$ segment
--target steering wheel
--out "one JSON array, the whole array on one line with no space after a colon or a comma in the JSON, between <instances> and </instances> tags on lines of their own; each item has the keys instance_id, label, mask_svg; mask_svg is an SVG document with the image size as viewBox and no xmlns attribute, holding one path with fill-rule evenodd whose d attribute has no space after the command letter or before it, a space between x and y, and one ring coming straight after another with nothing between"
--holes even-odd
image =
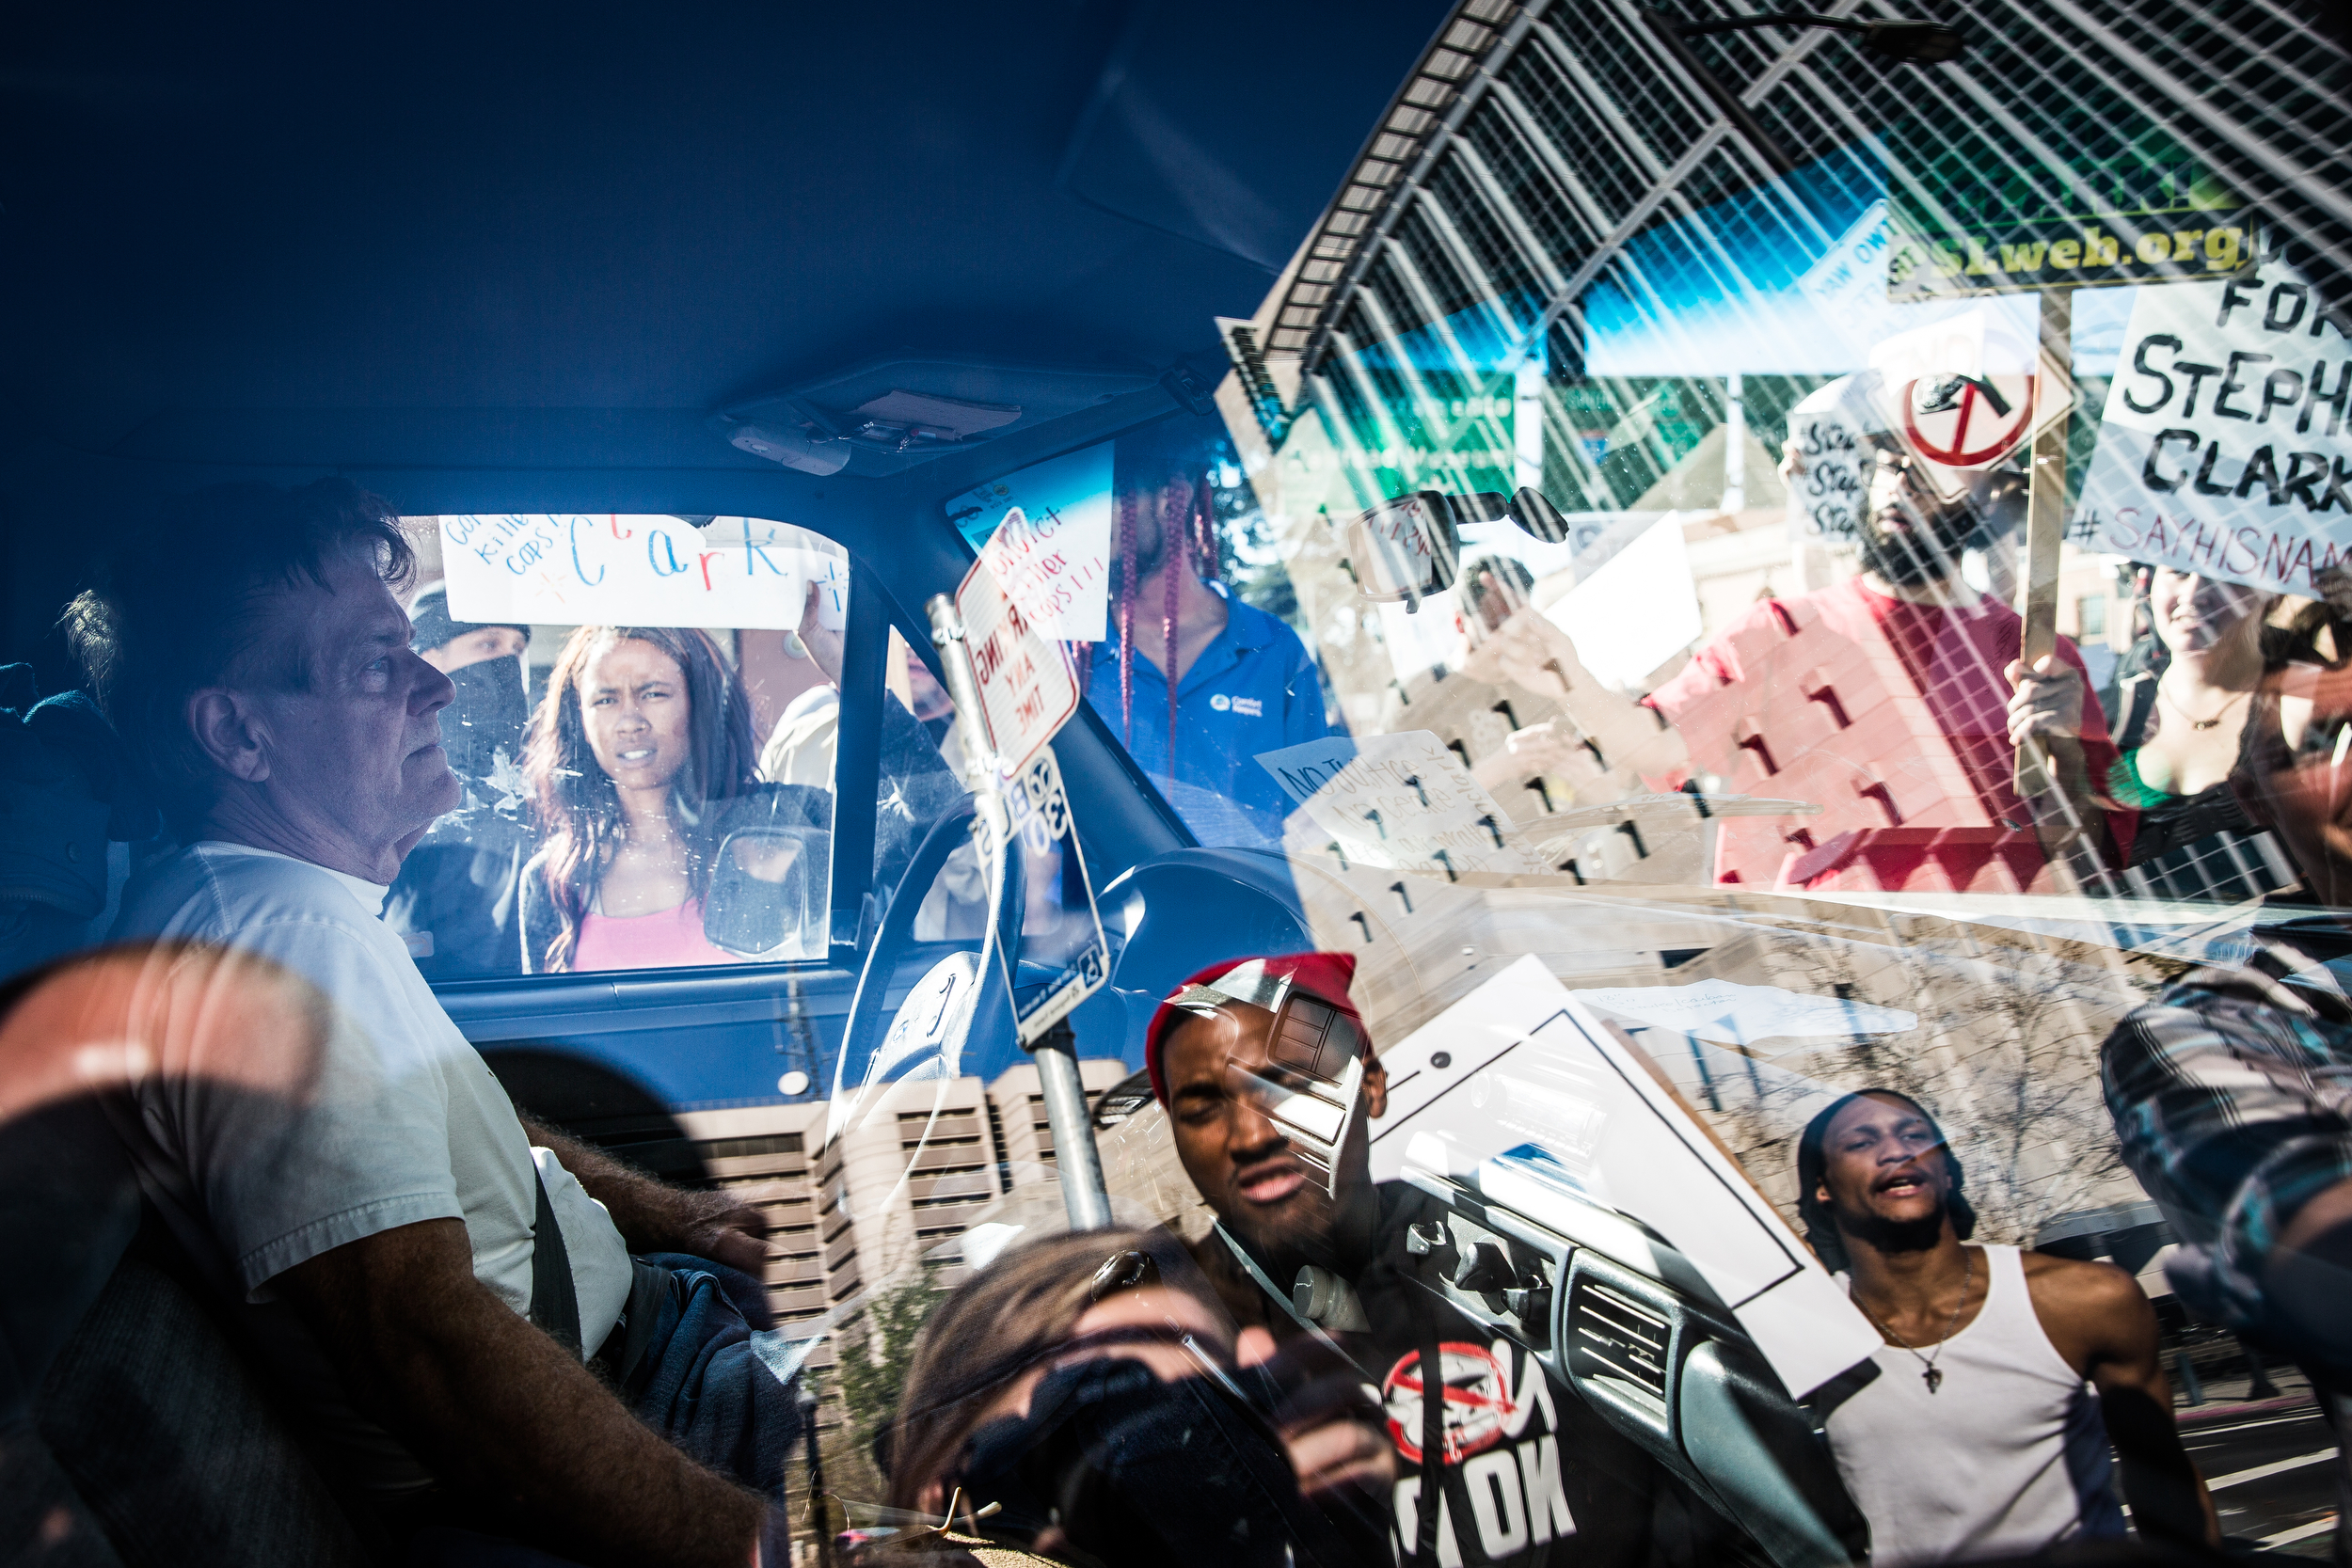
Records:
<instances>
[{"instance_id":1,"label":"steering wheel","mask_svg":"<svg viewBox=\"0 0 2352 1568\"><path fill-rule=\"evenodd\" d=\"M1313 943L1291 868L1280 854L1234 847L1198 847L1170 851L1135 866L1105 886L1098 899L1107 933L1116 944L1121 929L1127 933L1113 960L1111 982L1072 1016L1084 1055L1122 1054L1129 1062L1140 1061L1145 1030L1158 1003L1189 974L1224 959L1305 951Z\"/></svg>"}]
</instances>

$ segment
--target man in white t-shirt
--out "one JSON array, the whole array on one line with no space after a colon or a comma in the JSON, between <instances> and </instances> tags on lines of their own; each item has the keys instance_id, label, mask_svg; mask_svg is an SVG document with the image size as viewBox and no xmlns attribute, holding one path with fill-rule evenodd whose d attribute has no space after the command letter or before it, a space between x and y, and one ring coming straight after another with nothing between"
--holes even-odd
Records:
<instances>
[{"instance_id":1,"label":"man in white t-shirt","mask_svg":"<svg viewBox=\"0 0 2352 1568\"><path fill-rule=\"evenodd\" d=\"M1903 1565L2012 1558L2123 1532L2123 1499L2141 1538L2195 1552L2219 1544L2210 1498L2180 1443L2159 1353L2157 1317L2134 1278L2116 1267L2003 1245L1967 1244L1976 1226L1959 1161L1927 1110L1895 1090L1869 1089L1844 1096L1814 1116L1798 1141L1797 1174L1807 1240L1826 1266L1846 1276L1852 1300L1882 1335L1875 1377L1829 1413L1825 1429L1837 1464L1871 1528L1873 1564Z\"/></svg>"},{"instance_id":2,"label":"man in white t-shirt","mask_svg":"<svg viewBox=\"0 0 2352 1568\"><path fill-rule=\"evenodd\" d=\"M145 1189L199 1262L246 1307L246 1338L280 1368L331 1454L399 1528L483 1517L465 1499L497 1497L497 1518L575 1556L635 1562L744 1563L765 1526L764 1499L663 1442L583 1363L616 1337L635 1275L631 1252L689 1252L757 1274L766 1255L757 1212L713 1195L675 1191L521 1118L377 913L405 853L460 794L441 748L437 714L453 693L448 677L411 651L409 624L393 594L413 564L396 518L382 501L337 480L292 492L241 485L192 497L171 529L119 551L104 587L75 601L67 621L107 711L155 785L184 847L141 873L126 892L116 934L234 946L309 981L331 1005L313 1077L293 1099L236 1092L218 1076L150 1075L128 1140ZM551 1210L568 1270L554 1269L533 1222ZM537 1323L567 1328L576 1315L576 1350Z\"/></svg>"}]
</instances>

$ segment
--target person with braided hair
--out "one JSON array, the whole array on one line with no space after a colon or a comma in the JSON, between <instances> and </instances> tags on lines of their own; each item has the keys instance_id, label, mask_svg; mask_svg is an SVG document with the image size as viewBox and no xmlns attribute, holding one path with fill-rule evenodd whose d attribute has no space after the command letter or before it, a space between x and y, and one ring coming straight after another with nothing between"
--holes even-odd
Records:
<instances>
[{"instance_id":1,"label":"person with braided hair","mask_svg":"<svg viewBox=\"0 0 2352 1568\"><path fill-rule=\"evenodd\" d=\"M1203 843L1278 843L1290 802L1256 755L1328 735L1319 673L1297 634L1279 619L1241 600L1219 579L1211 471L1219 436L1215 421L1179 416L1120 438L1114 455L1115 525L1111 617L1105 642L1081 645L1082 679L1093 705Z\"/></svg>"}]
</instances>

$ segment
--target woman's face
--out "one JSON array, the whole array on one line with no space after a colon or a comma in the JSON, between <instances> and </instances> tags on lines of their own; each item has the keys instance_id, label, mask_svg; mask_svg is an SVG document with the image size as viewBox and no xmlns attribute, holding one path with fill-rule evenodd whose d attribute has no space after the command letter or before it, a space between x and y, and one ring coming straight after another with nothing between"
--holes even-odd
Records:
<instances>
[{"instance_id":1,"label":"woman's face","mask_svg":"<svg viewBox=\"0 0 2352 1568\"><path fill-rule=\"evenodd\" d=\"M578 679L578 692L585 735L599 768L622 789L666 788L688 760L691 712L687 685L678 661L654 644L632 639L609 641L589 658Z\"/></svg>"},{"instance_id":2,"label":"woman's face","mask_svg":"<svg viewBox=\"0 0 2352 1568\"><path fill-rule=\"evenodd\" d=\"M2151 579L2150 605L2153 622L2161 640L2175 653L2200 653L2215 645L2264 610L2267 595L2255 589L2159 566Z\"/></svg>"}]
</instances>

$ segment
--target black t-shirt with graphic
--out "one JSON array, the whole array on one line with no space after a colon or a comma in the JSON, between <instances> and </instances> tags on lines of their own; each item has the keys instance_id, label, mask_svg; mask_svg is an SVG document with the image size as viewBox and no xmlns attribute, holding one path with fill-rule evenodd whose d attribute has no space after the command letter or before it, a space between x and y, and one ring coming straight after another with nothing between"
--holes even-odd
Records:
<instances>
[{"instance_id":1,"label":"black t-shirt with graphic","mask_svg":"<svg viewBox=\"0 0 2352 1568\"><path fill-rule=\"evenodd\" d=\"M1424 1344L1433 1340L1442 1358L1444 1386L1435 1568L1643 1568L1715 1560L1724 1529L1676 1478L1547 1371L1529 1351L1482 1324L1391 1262L1375 1262L1351 1281L1371 1329L1329 1336L1376 1387L1398 1460L1392 1523L1399 1563L1420 1568L1423 1500ZM1197 1250L1232 1301L1242 1317L1263 1323L1280 1341L1308 1333L1248 1277L1216 1230ZM1383 1188L1380 1234L1394 1235L1422 1214L1411 1211L1429 1200L1409 1189Z\"/></svg>"}]
</instances>

